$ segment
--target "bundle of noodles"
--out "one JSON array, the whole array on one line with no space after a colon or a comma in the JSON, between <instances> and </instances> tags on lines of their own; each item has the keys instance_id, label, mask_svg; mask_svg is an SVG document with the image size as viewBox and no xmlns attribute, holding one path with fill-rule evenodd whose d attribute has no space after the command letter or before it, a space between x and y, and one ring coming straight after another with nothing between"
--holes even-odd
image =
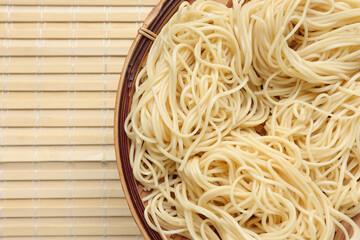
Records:
<instances>
[{"instance_id":1,"label":"bundle of noodles","mask_svg":"<svg viewBox=\"0 0 360 240\"><path fill-rule=\"evenodd\" d=\"M130 158L135 178L151 193L143 200L147 202L146 215L148 224L165 238L169 234L176 234L192 239L318 239L325 240L334 238L336 227L345 232L345 239L360 239L360 230L350 218L360 212L360 92L360 2L355 0L252 0L246 3L234 1L232 9L212 1L198 0L192 4L184 3L159 34L150 51L145 66L137 78L130 112L125 123L126 132L131 141ZM339 222L344 221L352 226L353 234L351 238Z\"/></svg>"}]
</instances>

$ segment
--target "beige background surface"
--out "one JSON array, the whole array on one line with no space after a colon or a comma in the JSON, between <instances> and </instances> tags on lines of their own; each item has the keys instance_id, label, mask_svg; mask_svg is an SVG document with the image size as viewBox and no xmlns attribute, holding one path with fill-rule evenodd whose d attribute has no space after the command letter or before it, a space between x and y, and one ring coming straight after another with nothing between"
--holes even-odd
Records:
<instances>
[{"instance_id":1,"label":"beige background surface","mask_svg":"<svg viewBox=\"0 0 360 240\"><path fill-rule=\"evenodd\" d=\"M114 102L118 80L126 54L141 22L158 0L0 0L0 150L0 239L7 239L120 239L129 240L140 239L138 230L127 207L121 188L116 167L113 143L113 124Z\"/></svg>"}]
</instances>

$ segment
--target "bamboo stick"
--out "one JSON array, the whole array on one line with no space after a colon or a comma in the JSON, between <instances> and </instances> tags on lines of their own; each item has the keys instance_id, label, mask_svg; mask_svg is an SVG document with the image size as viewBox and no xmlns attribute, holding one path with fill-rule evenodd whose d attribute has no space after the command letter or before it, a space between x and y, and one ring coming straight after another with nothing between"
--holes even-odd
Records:
<instances>
[{"instance_id":1,"label":"bamboo stick","mask_svg":"<svg viewBox=\"0 0 360 240\"><path fill-rule=\"evenodd\" d=\"M33 201L35 200L24 199L8 201L5 208L2 211L2 217L15 218L38 216L36 217L105 217L130 217L131 215L126 202L124 198L118 199L111 198L107 201L102 201L99 199L75 199L71 200L65 199L44 199ZM3 204L4 200L1 201L0 204Z\"/></svg>"},{"instance_id":2,"label":"bamboo stick","mask_svg":"<svg viewBox=\"0 0 360 240\"><path fill-rule=\"evenodd\" d=\"M49 22L45 23L31 22L16 22L8 25L4 22L0 23L0 35L8 39L80 39L131 39L135 37L137 33L137 29L140 24L133 22L111 22L104 24L103 22L93 23L84 23L80 22L75 23L69 22Z\"/></svg>"},{"instance_id":3,"label":"bamboo stick","mask_svg":"<svg viewBox=\"0 0 360 240\"><path fill-rule=\"evenodd\" d=\"M114 105L115 93L113 92L108 92L104 93L100 92L55 92L57 93L45 92L38 93L30 92L7 92L0 101L0 108L5 109L113 109Z\"/></svg>"},{"instance_id":4,"label":"bamboo stick","mask_svg":"<svg viewBox=\"0 0 360 240\"><path fill-rule=\"evenodd\" d=\"M51 240L104 240L104 236L77 236L71 235L73 236L46 236L46 239ZM119 235L118 235L114 235L110 236L106 236L106 239L109 240L142 240L144 239L140 236ZM8 240L34 240L34 237L32 236L20 236L10 237L9 236L5 238ZM41 237L43 236L38 236Z\"/></svg>"},{"instance_id":5,"label":"bamboo stick","mask_svg":"<svg viewBox=\"0 0 360 240\"><path fill-rule=\"evenodd\" d=\"M131 0L92 0L91 1L85 0L31 0L33 1L25 0L11 0L11 5L52 5L59 6L78 5L82 5L87 6L91 5L96 6L102 6L106 5L115 6L134 6L138 5L147 6L151 6L155 5L159 1L155 0L141 0L137 1ZM7 0L0 0L0 5L6 5L10 2Z\"/></svg>"},{"instance_id":6,"label":"bamboo stick","mask_svg":"<svg viewBox=\"0 0 360 240\"><path fill-rule=\"evenodd\" d=\"M23 40L14 40L10 41L3 41L0 45L0 56L21 56L25 57L30 56L101 56L126 56L127 53L131 44L131 40L40 40L28 40L24 42Z\"/></svg>"},{"instance_id":7,"label":"bamboo stick","mask_svg":"<svg viewBox=\"0 0 360 240\"><path fill-rule=\"evenodd\" d=\"M95 180L59 181L45 181L47 180L39 181L40 180L28 181L7 181L6 184L1 183L1 188L2 200L25 199L53 199L76 198L81 198L85 199L92 198L123 198L124 196L119 180L107 180L99 181Z\"/></svg>"},{"instance_id":8,"label":"bamboo stick","mask_svg":"<svg viewBox=\"0 0 360 240\"><path fill-rule=\"evenodd\" d=\"M92 225L75 226L73 225L55 225L25 226L20 227L16 226L4 226L2 229L2 236L6 237L11 236L18 236L20 231L22 236L35 236L33 235L42 236L66 236L70 234L75 235L81 235L85 236L89 235L102 236L105 234L110 235L134 235L139 234L139 230L134 223L130 222L130 223L115 225L115 224L110 226Z\"/></svg>"},{"instance_id":9,"label":"bamboo stick","mask_svg":"<svg viewBox=\"0 0 360 240\"><path fill-rule=\"evenodd\" d=\"M43 146L25 146L13 145L15 146L0 147L0 157L3 163L8 163L18 162L22 163L27 162L33 162L37 163L42 162L94 162L99 161L104 162L115 161L115 155L114 150L112 145L62 145L51 146L47 145Z\"/></svg>"},{"instance_id":10,"label":"bamboo stick","mask_svg":"<svg viewBox=\"0 0 360 240\"><path fill-rule=\"evenodd\" d=\"M85 145L108 144L113 144L113 133L112 128L101 127L101 128L33 128L8 128L4 130L0 133L0 138L2 142L2 146L44 145Z\"/></svg>"},{"instance_id":11,"label":"bamboo stick","mask_svg":"<svg viewBox=\"0 0 360 240\"><path fill-rule=\"evenodd\" d=\"M59 74L69 73L74 74L79 73L90 74L88 73L97 74L108 73L119 74L123 65L124 61L124 57L80 57L75 56L63 57L26 57L21 56L17 57L3 57L3 64L0 65L0 74L4 73L7 74Z\"/></svg>"},{"instance_id":12,"label":"bamboo stick","mask_svg":"<svg viewBox=\"0 0 360 240\"><path fill-rule=\"evenodd\" d=\"M13 5L9 8L8 6L0 6L0 22L139 22L144 20L151 10L152 7L143 6L139 8L132 6L117 6L107 7L85 6L45 6L31 6Z\"/></svg>"},{"instance_id":13,"label":"bamboo stick","mask_svg":"<svg viewBox=\"0 0 360 240\"><path fill-rule=\"evenodd\" d=\"M113 110L103 110L105 109L97 110L54 110L7 110L2 113L4 119L2 125L4 127L106 127L113 127Z\"/></svg>"},{"instance_id":14,"label":"bamboo stick","mask_svg":"<svg viewBox=\"0 0 360 240\"><path fill-rule=\"evenodd\" d=\"M3 82L0 86L0 91L44 91L48 92L61 91L75 91L79 92L88 91L94 92L95 91L101 92L104 91L116 91L116 87L118 80L118 74L105 73L91 74L86 73L82 74L3 74Z\"/></svg>"}]
</instances>

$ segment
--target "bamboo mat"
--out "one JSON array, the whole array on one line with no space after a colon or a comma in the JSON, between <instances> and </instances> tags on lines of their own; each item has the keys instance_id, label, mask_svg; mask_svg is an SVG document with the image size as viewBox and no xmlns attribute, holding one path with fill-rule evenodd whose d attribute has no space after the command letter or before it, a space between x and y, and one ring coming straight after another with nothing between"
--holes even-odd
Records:
<instances>
[{"instance_id":1,"label":"bamboo mat","mask_svg":"<svg viewBox=\"0 0 360 240\"><path fill-rule=\"evenodd\" d=\"M0 239L72 239L83 240L109 239L130 240L141 239L139 231L132 219L122 192L116 167L113 143L113 125L114 103L118 81L125 57L138 28L157 0L0 0L0 95Z\"/></svg>"}]
</instances>

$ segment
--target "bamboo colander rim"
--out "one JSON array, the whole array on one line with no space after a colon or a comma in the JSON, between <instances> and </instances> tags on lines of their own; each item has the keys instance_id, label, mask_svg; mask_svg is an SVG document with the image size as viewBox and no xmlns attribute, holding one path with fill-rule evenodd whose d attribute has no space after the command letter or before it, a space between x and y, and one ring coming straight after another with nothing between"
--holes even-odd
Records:
<instances>
[{"instance_id":1,"label":"bamboo colander rim","mask_svg":"<svg viewBox=\"0 0 360 240\"><path fill-rule=\"evenodd\" d=\"M162 240L162 237L155 231L150 228L146 222L144 214L145 207L138 190L138 185L133 175L129 159L129 141L124 130L124 125L125 119L128 114L131 101L131 97L133 89L133 83L137 76L151 46L153 41L172 15L175 13L180 5L185 0L162 0L157 4L144 21L143 25L139 30L126 58L121 74L116 98L115 107L114 134L116 160L123 191L133 217L143 236L147 240Z\"/></svg>"}]
</instances>

